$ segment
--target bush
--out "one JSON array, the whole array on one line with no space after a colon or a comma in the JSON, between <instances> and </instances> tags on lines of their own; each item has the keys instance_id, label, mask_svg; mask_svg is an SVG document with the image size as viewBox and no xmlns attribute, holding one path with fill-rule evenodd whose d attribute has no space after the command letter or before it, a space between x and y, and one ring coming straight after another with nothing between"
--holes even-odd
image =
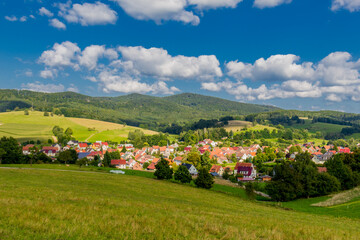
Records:
<instances>
[{"instance_id":1,"label":"bush","mask_svg":"<svg viewBox=\"0 0 360 240\"><path fill-rule=\"evenodd\" d=\"M254 189L255 191L254 184L251 182L249 182L245 184L245 190L246 194L248 197L248 198L252 200L255 199L256 193L255 195Z\"/></svg>"},{"instance_id":2,"label":"bush","mask_svg":"<svg viewBox=\"0 0 360 240\"><path fill-rule=\"evenodd\" d=\"M213 176L205 169L204 168L200 170L198 176L195 181L196 186L202 188L209 189L213 186L214 182Z\"/></svg>"},{"instance_id":3,"label":"bush","mask_svg":"<svg viewBox=\"0 0 360 240\"><path fill-rule=\"evenodd\" d=\"M187 166L181 165L177 171L175 172L174 176L175 180L177 180L181 182L182 183L190 183L192 179L191 175L187 168L185 167Z\"/></svg>"}]
</instances>

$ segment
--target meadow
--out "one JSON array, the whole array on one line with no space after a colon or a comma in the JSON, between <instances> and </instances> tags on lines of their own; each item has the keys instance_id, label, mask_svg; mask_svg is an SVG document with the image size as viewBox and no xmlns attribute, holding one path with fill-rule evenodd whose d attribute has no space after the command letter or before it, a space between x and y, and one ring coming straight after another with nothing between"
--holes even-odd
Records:
<instances>
[{"instance_id":1,"label":"meadow","mask_svg":"<svg viewBox=\"0 0 360 240\"><path fill-rule=\"evenodd\" d=\"M126 140L129 132L138 129L149 135L152 134L156 134L156 132L114 123L100 121L88 119L72 118L68 118L61 116L53 116L45 117L43 112L29 112L29 115L24 115L23 111L0 113L0 136L13 137L20 141L34 140L47 141L48 139L52 139L52 128L56 125L65 129L69 127L73 130L74 134L73 135L78 141L105 141L110 140L118 142ZM93 131L89 131L89 129L96 129Z\"/></svg>"},{"instance_id":2,"label":"meadow","mask_svg":"<svg viewBox=\"0 0 360 240\"><path fill-rule=\"evenodd\" d=\"M106 174L89 172L69 172L16 169L0 169L0 239L357 239L360 234L360 221L348 218L338 218L331 216L316 215L294 211L290 211L245 200L237 196L224 194L169 182L135 176Z\"/></svg>"},{"instance_id":3,"label":"meadow","mask_svg":"<svg viewBox=\"0 0 360 240\"><path fill-rule=\"evenodd\" d=\"M313 124L311 120L305 120L305 124L295 124L288 127L299 129L306 129L310 131L308 132L314 133L318 132L327 133L337 133L341 132L342 128L346 127L346 126L334 124L318 122L314 123Z\"/></svg>"}]
</instances>

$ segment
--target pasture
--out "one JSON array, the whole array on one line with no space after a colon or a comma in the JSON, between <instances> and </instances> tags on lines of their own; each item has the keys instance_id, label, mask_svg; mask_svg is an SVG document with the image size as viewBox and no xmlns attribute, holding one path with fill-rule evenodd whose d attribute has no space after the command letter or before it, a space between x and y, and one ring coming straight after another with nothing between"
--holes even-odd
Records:
<instances>
[{"instance_id":1,"label":"pasture","mask_svg":"<svg viewBox=\"0 0 360 240\"><path fill-rule=\"evenodd\" d=\"M234 195L229 195L164 181L134 176L121 175L87 172L66 172L39 170L13 169L0 169L0 228L0 239L357 239L360 234L360 222L354 219L346 218L339 218L286 210L248 201Z\"/></svg>"},{"instance_id":2,"label":"pasture","mask_svg":"<svg viewBox=\"0 0 360 240\"><path fill-rule=\"evenodd\" d=\"M156 132L119 124L87 119L72 118L68 118L61 116L51 116L45 117L42 112L29 112L29 115L24 115L24 111L19 111L15 112L0 113L0 136L13 137L20 141L35 140L47 141L47 140L52 138L52 128L57 125L65 129L69 127L74 131L73 136L80 141L98 141L96 140L105 141L110 140L119 142L126 139L129 132L134 130L139 129L146 134L156 134Z\"/></svg>"}]
</instances>

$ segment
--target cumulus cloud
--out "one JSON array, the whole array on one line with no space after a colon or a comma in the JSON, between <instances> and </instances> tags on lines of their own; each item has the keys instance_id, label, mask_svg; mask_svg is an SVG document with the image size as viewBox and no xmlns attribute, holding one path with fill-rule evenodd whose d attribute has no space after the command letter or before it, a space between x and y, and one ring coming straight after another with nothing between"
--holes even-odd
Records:
<instances>
[{"instance_id":1,"label":"cumulus cloud","mask_svg":"<svg viewBox=\"0 0 360 240\"><path fill-rule=\"evenodd\" d=\"M66 30L66 25L57 19L56 18L54 19L50 19L49 21L49 25L58 29Z\"/></svg>"},{"instance_id":2,"label":"cumulus cloud","mask_svg":"<svg viewBox=\"0 0 360 240\"><path fill-rule=\"evenodd\" d=\"M147 49L140 47L131 47L107 48L103 45L91 45L82 50L75 43L69 42L64 42L60 44L57 43L49 50L43 52L38 61L45 66L44 70L39 73L42 78L53 78L57 77L59 71L64 71L68 68L78 71L87 71L87 80L98 83L104 92L116 92L131 93L129 92L160 94L167 95L180 91L179 89L173 86L169 86L164 80L171 80L174 78L183 78L185 79L207 77L209 79L218 75L222 75L218 60L213 56L188 57L182 56L171 57L166 50L160 49ZM147 79L149 83L146 82L142 79Z\"/></svg>"},{"instance_id":3,"label":"cumulus cloud","mask_svg":"<svg viewBox=\"0 0 360 240\"><path fill-rule=\"evenodd\" d=\"M296 63L300 60L300 57L290 54L286 55L273 55L267 59L261 58L257 60L254 64L250 64L236 61L232 61L226 64L226 68L229 76L235 77L239 79L249 78L256 81L280 81L294 79L314 79L315 71L312 63L307 62L300 64Z\"/></svg>"},{"instance_id":4,"label":"cumulus cloud","mask_svg":"<svg viewBox=\"0 0 360 240\"><path fill-rule=\"evenodd\" d=\"M244 100L267 100L277 98L316 98L325 97L326 100L339 102L345 100L360 101L360 76L359 72L360 68L360 60L353 60L351 54L346 52L335 52L330 54L318 63L306 62L300 63L300 57L293 55L276 55L272 56L267 59L262 58L258 60L253 64L236 61L228 62L225 67L228 76L233 78L236 82L228 80L217 82L206 82L202 83L202 88L211 91L225 91L239 99ZM250 87L243 82L248 80L264 83L257 87Z\"/></svg>"},{"instance_id":5,"label":"cumulus cloud","mask_svg":"<svg viewBox=\"0 0 360 240\"><path fill-rule=\"evenodd\" d=\"M64 18L67 22L72 23L79 23L83 26L98 25L115 24L117 20L117 13L113 10L107 5L103 3L99 2L91 3L75 4L71 5L71 2L68 2L64 4L57 4L60 10L59 15Z\"/></svg>"},{"instance_id":6,"label":"cumulus cloud","mask_svg":"<svg viewBox=\"0 0 360 240\"><path fill-rule=\"evenodd\" d=\"M52 17L55 15L50 11L44 7L41 7L39 10L39 15L43 16Z\"/></svg>"},{"instance_id":7,"label":"cumulus cloud","mask_svg":"<svg viewBox=\"0 0 360 240\"><path fill-rule=\"evenodd\" d=\"M163 21L173 20L182 22L186 23L190 23L194 25L198 25L200 21L199 17L193 14L193 12L185 10L188 4L187 0L170 0L172 1L164 0L150 0L152 1L144 0L111 0L118 3L121 8L129 15L136 19L141 20L153 20L159 24Z\"/></svg>"},{"instance_id":8,"label":"cumulus cloud","mask_svg":"<svg viewBox=\"0 0 360 240\"><path fill-rule=\"evenodd\" d=\"M216 0L188 0L189 4L191 5L195 5L197 9L213 9L225 7L229 8L233 8L237 7L238 4L244 0L220 0L222 1Z\"/></svg>"},{"instance_id":9,"label":"cumulus cloud","mask_svg":"<svg viewBox=\"0 0 360 240\"><path fill-rule=\"evenodd\" d=\"M52 50L48 50L42 53L42 54L39 59L39 62L44 64L45 66L54 68L57 67L73 67L74 69L78 69L78 65L73 63L72 60L74 60L77 56L77 54L81 51L77 44L67 41L60 44L57 43L53 46Z\"/></svg>"},{"instance_id":10,"label":"cumulus cloud","mask_svg":"<svg viewBox=\"0 0 360 240\"><path fill-rule=\"evenodd\" d=\"M64 85L60 84L59 85L53 84L44 84L37 81L38 82L22 84L21 86L23 90L27 90L39 92L53 93L56 92L63 92L65 89Z\"/></svg>"},{"instance_id":11,"label":"cumulus cloud","mask_svg":"<svg viewBox=\"0 0 360 240\"><path fill-rule=\"evenodd\" d=\"M171 87L169 88L165 82L161 81L156 82L152 84L145 83L140 81L140 79L132 77L126 73L120 73L115 70L110 71L106 70L100 73L98 77L98 81L102 87L104 92L110 92L133 93L143 93L141 94L147 93L167 95L171 95L180 90L175 87Z\"/></svg>"},{"instance_id":12,"label":"cumulus cloud","mask_svg":"<svg viewBox=\"0 0 360 240\"><path fill-rule=\"evenodd\" d=\"M254 7L261 8L259 9L270 8L275 7L284 4L288 4L292 2L292 0L255 0L254 3Z\"/></svg>"},{"instance_id":13,"label":"cumulus cloud","mask_svg":"<svg viewBox=\"0 0 360 240\"><path fill-rule=\"evenodd\" d=\"M95 69L96 68L98 63L98 59L102 57L105 57L111 60L116 59L118 58L118 54L115 49L106 49L105 46L93 45L88 47L87 47L83 50L81 55L79 57L79 61L80 65L84 66L91 70Z\"/></svg>"},{"instance_id":14,"label":"cumulus cloud","mask_svg":"<svg viewBox=\"0 0 360 240\"><path fill-rule=\"evenodd\" d=\"M331 7L332 11L336 11L341 9L345 9L351 12L358 11L360 10L360 0L334 0L332 1L332 5Z\"/></svg>"},{"instance_id":15,"label":"cumulus cloud","mask_svg":"<svg viewBox=\"0 0 360 240\"><path fill-rule=\"evenodd\" d=\"M129 15L136 19L141 20L152 20L159 24L160 24L164 21L169 21L169 20L181 22L187 24L197 25L201 22L199 16L195 14L193 10L202 10L222 8L235 8L242 0L173 0L150 0L111 0L117 2L120 7Z\"/></svg>"},{"instance_id":16,"label":"cumulus cloud","mask_svg":"<svg viewBox=\"0 0 360 240\"><path fill-rule=\"evenodd\" d=\"M180 55L178 56L171 56L166 50L159 48L153 48L147 49L139 46L137 47L119 47L118 49L122 55L123 61L127 64L129 68L143 75L151 76L159 78L172 78L195 79L193 78L202 79L212 79L216 77L220 77L223 75L218 59L213 55L205 55L197 57L188 57Z\"/></svg>"}]
</instances>

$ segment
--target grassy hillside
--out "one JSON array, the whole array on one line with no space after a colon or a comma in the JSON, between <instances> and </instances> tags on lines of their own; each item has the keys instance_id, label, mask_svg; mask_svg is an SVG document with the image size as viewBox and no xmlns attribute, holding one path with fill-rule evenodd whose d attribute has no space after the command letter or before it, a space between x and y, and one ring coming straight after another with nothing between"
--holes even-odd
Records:
<instances>
[{"instance_id":1,"label":"grassy hillside","mask_svg":"<svg viewBox=\"0 0 360 240\"><path fill-rule=\"evenodd\" d=\"M82 172L60 172L40 170L28 170L0 169L0 235L0 239L356 239L360 234L360 222L356 220L326 216L318 216L311 214L278 209L247 201L237 197L162 181L132 176Z\"/></svg>"},{"instance_id":2,"label":"grassy hillside","mask_svg":"<svg viewBox=\"0 0 360 240\"><path fill-rule=\"evenodd\" d=\"M145 124L154 129L160 126L176 123L194 122L201 119L213 119L228 115L242 115L267 111L273 111L278 109L274 107L248 104L230 101L212 97L193 94L183 94L165 98L134 94L117 97L92 97L70 92L60 93L41 93L28 91L6 90L0 90L0 111L13 110L16 106L21 107L34 105L36 110L47 111L51 111L55 108L59 108L65 116L102 120L110 122L121 123L125 122L129 125L138 126L141 124Z\"/></svg>"},{"instance_id":3,"label":"grassy hillside","mask_svg":"<svg viewBox=\"0 0 360 240\"><path fill-rule=\"evenodd\" d=\"M310 131L308 132L314 133L319 132L317 131L324 133L339 133L346 126L342 125L332 124L328 123L324 123L320 122L312 123L311 120L305 120L305 124L295 124L289 127L300 129L306 129Z\"/></svg>"},{"instance_id":4,"label":"grassy hillside","mask_svg":"<svg viewBox=\"0 0 360 240\"><path fill-rule=\"evenodd\" d=\"M69 127L73 130L75 138L81 141L94 141L99 140L104 141L108 140L119 141L126 139L129 131L132 131L138 128L112 123L87 119L71 118L62 117L54 115L54 116L45 117L42 112L30 112L30 115L24 115L23 111L0 113L0 136L12 136L20 141L33 140L41 140L43 141L52 138L52 128L57 125L65 129ZM157 132L141 129L146 134L154 134ZM89 128L94 128L96 131L89 131Z\"/></svg>"}]
</instances>

